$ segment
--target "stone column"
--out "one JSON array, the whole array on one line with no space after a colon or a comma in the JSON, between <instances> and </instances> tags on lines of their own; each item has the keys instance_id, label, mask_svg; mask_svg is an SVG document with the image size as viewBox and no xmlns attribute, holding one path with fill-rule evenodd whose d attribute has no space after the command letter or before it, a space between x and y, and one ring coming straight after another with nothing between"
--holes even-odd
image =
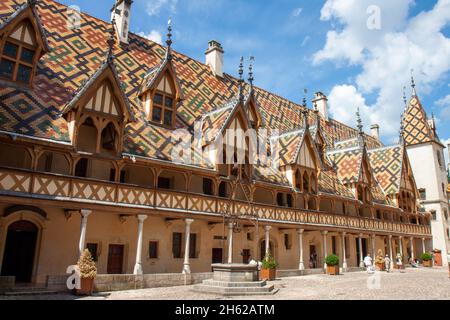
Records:
<instances>
[{"instance_id":1,"label":"stone column","mask_svg":"<svg viewBox=\"0 0 450 320\"><path fill-rule=\"evenodd\" d=\"M268 254L269 252L271 253L269 254L274 255L274 253L270 251L270 230L273 228L270 226L265 226L265 254Z\"/></svg>"},{"instance_id":2,"label":"stone column","mask_svg":"<svg viewBox=\"0 0 450 320\"><path fill-rule=\"evenodd\" d=\"M410 243L411 257L414 261L415 258L414 247L414 237L410 237Z\"/></svg>"},{"instance_id":3,"label":"stone column","mask_svg":"<svg viewBox=\"0 0 450 320\"><path fill-rule=\"evenodd\" d=\"M359 265L360 268L364 268L364 261L362 245L362 236L364 235L360 234L359 235L359 254L360 258Z\"/></svg>"},{"instance_id":4,"label":"stone column","mask_svg":"<svg viewBox=\"0 0 450 320\"><path fill-rule=\"evenodd\" d=\"M371 237L372 249L372 254L373 264L375 263L376 255L376 236L374 233Z\"/></svg>"},{"instance_id":5,"label":"stone column","mask_svg":"<svg viewBox=\"0 0 450 320\"><path fill-rule=\"evenodd\" d=\"M191 272L189 259L190 253L190 236L191 224L195 221L192 219L185 219L185 244L184 261L182 273L185 274L190 274Z\"/></svg>"},{"instance_id":6,"label":"stone column","mask_svg":"<svg viewBox=\"0 0 450 320\"><path fill-rule=\"evenodd\" d=\"M403 249L403 237L401 236L399 236L399 251L401 252L399 252L402 258L402 262L404 262Z\"/></svg>"},{"instance_id":7,"label":"stone column","mask_svg":"<svg viewBox=\"0 0 450 320\"><path fill-rule=\"evenodd\" d=\"M342 261L343 261L342 265L343 271L347 271L348 265L347 267L346 252L346 244L345 242L346 232L342 232L341 236L342 252Z\"/></svg>"},{"instance_id":8,"label":"stone column","mask_svg":"<svg viewBox=\"0 0 450 320\"><path fill-rule=\"evenodd\" d=\"M297 231L298 235L299 251L299 270L305 270L303 252L303 237L304 229L298 229Z\"/></svg>"},{"instance_id":9,"label":"stone column","mask_svg":"<svg viewBox=\"0 0 450 320\"><path fill-rule=\"evenodd\" d=\"M422 238L422 243L423 253L426 253L425 238Z\"/></svg>"},{"instance_id":10,"label":"stone column","mask_svg":"<svg viewBox=\"0 0 450 320\"><path fill-rule=\"evenodd\" d=\"M389 235L389 239L388 243L389 247L389 254L391 262L390 265L390 269L393 269L394 267L393 253L392 246L392 235Z\"/></svg>"},{"instance_id":11,"label":"stone column","mask_svg":"<svg viewBox=\"0 0 450 320\"><path fill-rule=\"evenodd\" d=\"M142 253L143 233L143 225L148 216L146 215L139 215L137 216L138 222L138 236L137 243L136 260L134 270L134 274L137 275L141 275L143 274L142 261Z\"/></svg>"},{"instance_id":12,"label":"stone column","mask_svg":"<svg viewBox=\"0 0 450 320\"><path fill-rule=\"evenodd\" d=\"M85 248L85 241L86 235L87 223L88 217L92 212L91 210L87 210L83 209L79 211L82 217L81 222L80 232L79 247L79 255L80 257Z\"/></svg>"},{"instance_id":13,"label":"stone column","mask_svg":"<svg viewBox=\"0 0 450 320\"><path fill-rule=\"evenodd\" d=\"M327 253L327 237L328 231L322 231L323 239L323 247L324 255L323 253L324 259L324 269L328 268L327 267L326 261Z\"/></svg>"},{"instance_id":14,"label":"stone column","mask_svg":"<svg viewBox=\"0 0 450 320\"><path fill-rule=\"evenodd\" d=\"M232 264L233 262L233 223L228 223L228 249L227 262L228 264Z\"/></svg>"}]
</instances>

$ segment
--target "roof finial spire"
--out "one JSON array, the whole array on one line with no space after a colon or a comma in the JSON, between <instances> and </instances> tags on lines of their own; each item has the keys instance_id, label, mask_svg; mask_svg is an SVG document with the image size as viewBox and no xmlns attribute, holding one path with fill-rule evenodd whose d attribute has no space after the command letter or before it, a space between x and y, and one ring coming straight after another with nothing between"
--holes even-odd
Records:
<instances>
[{"instance_id":1,"label":"roof finial spire","mask_svg":"<svg viewBox=\"0 0 450 320\"><path fill-rule=\"evenodd\" d=\"M404 113L402 113L400 117L401 122L400 126L399 137L399 144L403 145L404 141L403 130L404 132Z\"/></svg>"},{"instance_id":2,"label":"roof finial spire","mask_svg":"<svg viewBox=\"0 0 450 320\"><path fill-rule=\"evenodd\" d=\"M307 97L308 90L305 88L303 91L304 94L303 99L303 107L305 107L306 109L307 105L307 100L306 95Z\"/></svg>"},{"instance_id":3,"label":"roof finial spire","mask_svg":"<svg viewBox=\"0 0 450 320\"><path fill-rule=\"evenodd\" d=\"M107 57L108 61L111 61L114 57L113 51L116 40L115 37L115 33L116 23L115 18L114 16L111 22L111 26L109 38L107 40L108 48L108 52Z\"/></svg>"},{"instance_id":4,"label":"roof finial spire","mask_svg":"<svg viewBox=\"0 0 450 320\"><path fill-rule=\"evenodd\" d=\"M403 89L403 101L405 106L405 110L406 110L407 104L406 89L406 86L404 86Z\"/></svg>"},{"instance_id":5,"label":"roof finial spire","mask_svg":"<svg viewBox=\"0 0 450 320\"><path fill-rule=\"evenodd\" d=\"M244 64L244 60L243 56L241 56L240 61L238 72L239 76L239 99L242 103L244 97L243 96L243 75L244 71L243 69L244 67L243 62Z\"/></svg>"},{"instance_id":6,"label":"roof finial spire","mask_svg":"<svg viewBox=\"0 0 450 320\"><path fill-rule=\"evenodd\" d=\"M251 92L253 88L254 75L253 72L253 64L255 59L254 56L250 56L249 72L248 76L248 80L250 84Z\"/></svg>"},{"instance_id":7,"label":"roof finial spire","mask_svg":"<svg viewBox=\"0 0 450 320\"><path fill-rule=\"evenodd\" d=\"M308 114L308 109L304 108L302 111L303 119L303 126L305 129L306 131L309 127Z\"/></svg>"},{"instance_id":8,"label":"roof finial spire","mask_svg":"<svg viewBox=\"0 0 450 320\"><path fill-rule=\"evenodd\" d=\"M360 109L358 106L356 114L357 118L357 127L360 135L364 134L363 133L363 127L360 113Z\"/></svg>"},{"instance_id":9,"label":"roof finial spire","mask_svg":"<svg viewBox=\"0 0 450 320\"><path fill-rule=\"evenodd\" d=\"M173 42L172 39L172 20L173 19L169 18L167 28L167 37L166 41L167 49L166 55L168 60L171 60L172 58L171 46Z\"/></svg>"},{"instance_id":10,"label":"roof finial spire","mask_svg":"<svg viewBox=\"0 0 450 320\"><path fill-rule=\"evenodd\" d=\"M414 95L415 97L416 93L416 86L414 78L414 69L411 69L411 81L412 95Z\"/></svg>"}]
</instances>

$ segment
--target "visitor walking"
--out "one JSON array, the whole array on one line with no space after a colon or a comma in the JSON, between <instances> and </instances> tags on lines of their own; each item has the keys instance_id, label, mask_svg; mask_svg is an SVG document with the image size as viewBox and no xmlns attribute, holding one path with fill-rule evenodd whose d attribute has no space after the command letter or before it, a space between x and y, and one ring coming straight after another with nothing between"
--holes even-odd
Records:
<instances>
[{"instance_id":1,"label":"visitor walking","mask_svg":"<svg viewBox=\"0 0 450 320\"><path fill-rule=\"evenodd\" d=\"M400 253L398 253L396 257L396 264L398 269L402 274L403 266L402 257Z\"/></svg>"},{"instance_id":2,"label":"visitor walking","mask_svg":"<svg viewBox=\"0 0 450 320\"><path fill-rule=\"evenodd\" d=\"M387 272L390 272L391 262L391 260L387 254L386 255L384 259L385 267Z\"/></svg>"},{"instance_id":3,"label":"visitor walking","mask_svg":"<svg viewBox=\"0 0 450 320\"><path fill-rule=\"evenodd\" d=\"M368 273L373 273L374 269L373 271L372 264L372 259L369 254L367 254L363 261L365 266Z\"/></svg>"}]
</instances>

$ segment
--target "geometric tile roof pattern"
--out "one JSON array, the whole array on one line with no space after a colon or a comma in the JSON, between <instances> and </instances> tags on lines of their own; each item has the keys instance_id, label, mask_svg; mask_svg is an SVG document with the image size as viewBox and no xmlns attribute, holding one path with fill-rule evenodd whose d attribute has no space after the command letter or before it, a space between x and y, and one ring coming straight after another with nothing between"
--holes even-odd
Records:
<instances>
[{"instance_id":1,"label":"geometric tile roof pattern","mask_svg":"<svg viewBox=\"0 0 450 320\"><path fill-rule=\"evenodd\" d=\"M376 179L380 184L386 194L395 194L399 192L401 179L404 154L404 147L400 145L393 145L395 146L385 147L379 149L369 150L368 153L370 159L370 163Z\"/></svg>"},{"instance_id":2,"label":"geometric tile roof pattern","mask_svg":"<svg viewBox=\"0 0 450 320\"><path fill-rule=\"evenodd\" d=\"M417 95L414 94L411 99L407 108L403 116L403 137L407 146L422 143L433 141L436 138L434 132L430 127L427 121L427 117L424 109Z\"/></svg>"},{"instance_id":3,"label":"geometric tile roof pattern","mask_svg":"<svg viewBox=\"0 0 450 320\"><path fill-rule=\"evenodd\" d=\"M333 170L325 170L320 172L318 183L319 191L323 193L333 194L345 197L354 199L355 195L351 190L342 184L337 175Z\"/></svg>"},{"instance_id":4,"label":"geometric tile roof pattern","mask_svg":"<svg viewBox=\"0 0 450 320\"><path fill-rule=\"evenodd\" d=\"M333 164L337 171L337 175L344 185L359 182L362 168L363 153L361 147L357 147L349 149L332 151L327 153L329 161Z\"/></svg>"},{"instance_id":5,"label":"geometric tile roof pattern","mask_svg":"<svg viewBox=\"0 0 450 320\"><path fill-rule=\"evenodd\" d=\"M31 137L48 139L57 142L70 143L68 124L61 112L76 95L86 87L86 83L99 71L108 53L107 40L110 36L111 24L81 12L81 26L76 30L67 28L67 7L52 0L40 0L35 6L40 18L50 49L39 61L32 90L10 86L0 81L0 131L12 132ZM148 123L139 95L141 90L151 86L167 60L167 48L130 32L128 45L124 48L116 44L113 49L114 65L119 84L128 101L134 120L125 126L123 153L143 157L170 160L174 144L171 140L172 129ZM175 126L193 132L195 121L203 119L207 142L215 128L220 130L227 121L234 108L226 108L238 95L238 79L226 74L222 77L216 77L209 66L173 50L170 62L179 85L183 99L178 102ZM303 121L301 114L305 107L255 86L253 96L265 128L282 132L292 132L302 127ZM320 133L329 149L337 142L358 137L358 130L332 119L320 119ZM349 152L342 152L342 156L334 155L334 162L343 163L336 176L345 184L357 177L362 156ZM25 0L1 0L0 5L0 27L27 1ZM293 161L302 137L294 135L282 143L285 147L283 161ZM256 175L261 176L262 172L270 171L269 176L260 179L285 184L286 178L274 169L255 166ZM309 108L308 117L313 138L317 135L317 120L315 112ZM367 148L381 148L383 143L368 135L363 135ZM329 173L323 175L323 188L327 184ZM341 194L349 193L335 183ZM197 166L210 167L210 164L198 162Z\"/></svg>"}]
</instances>

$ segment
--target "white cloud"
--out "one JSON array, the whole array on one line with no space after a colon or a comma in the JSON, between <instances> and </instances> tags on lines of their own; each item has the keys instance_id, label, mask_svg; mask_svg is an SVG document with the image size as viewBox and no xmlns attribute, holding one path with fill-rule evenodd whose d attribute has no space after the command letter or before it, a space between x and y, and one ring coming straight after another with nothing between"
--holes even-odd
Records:
<instances>
[{"instance_id":1,"label":"white cloud","mask_svg":"<svg viewBox=\"0 0 450 320\"><path fill-rule=\"evenodd\" d=\"M327 0L321 12L321 19L336 22L340 30L329 30L325 46L313 56L313 63L318 64L328 60L334 62L360 66L363 70L356 76L353 95L357 97L365 94L376 93L376 101L371 105L362 107L363 118L368 120L367 125L375 123L381 124L381 134L393 138L397 135L399 127L399 118L404 106L402 102L402 87L409 82L410 69L414 69L418 93L429 91L433 82L439 81L450 68L450 39L445 37L440 31L450 23L450 0L438 0L433 9L408 19L408 8L413 4L413 0L383 0L377 1L381 14L381 30L370 30L367 26L367 8L372 4L374 0ZM334 117L352 125L347 115L340 115L344 108L356 108L355 103L350 100L348 105L342 105L335 110L331 107L331 112ZM335 95L343 90L344 86L338 85L331 91ZM335 102L330 97L330 105L337 106Z\"/></svg>"},{"instance_id":2,"label":"white cloud","mask_svg":"<svg viewBox=\"0 0 450 320\"><path fill-rule=\"evenodd\" d=\"M301 7L297 8L292 11L292 15L293 17L297 17L302 13L303 9L304 8L299 8Z\"/></svg>"},{"instance_id":3,"label":"white cloud","mask_svg":"<svg viewBox=\"0 0 450 320\"><path fill-rule=\"evenodd\" d=\"M435 102L436 105L442 108L440 112L440 118L444 119L442 120L449 119L450 121L450 94L445 97Z\"/></svg>"},{"instance_id":4,"label":"white cloud","mask_svg":"<svg viewBox=\"0 0 450 320\"><path fill-rule=\"evenodd\" d=\"M444 156L447 164L449 164L450 163L449 160L449 154L448 149L444 149ZM441 139L441 143L445 146L449 145L450 143L450 138L446 139Z\"/></svg>"},{"instance_id":5,"label":"white cloud","mask_svg":"<svg viewBox=\"0 0 450 320\"><path fill-rule=\"evenodd\" d=\"M152 30L153 31L149 31L151 32L147 34L143 32L139 32L138 35L151 40L159 44L162 44L162 36L160 32L156 30Z\"/></svg>"},{"instance_id":6,"label":"white cloud","mask_svg":"<svg viewBox=\"0 0 450 320\"><path fill-rule=\"evenodd\" d=\"M171 13L175 13L178 2L178 0L152 0L147 3L146 10L148 15L153 16L159 15L160 11L165 7L169 7L168 8Z\"/></svg>"},{"instance_id":7,"label":"white cloud","mask_svg":"<svg viewBox=\"0 0 450 320\"><path fill-rule=\"evenodd\" d=\"M301 44L301 47L303 47L310 41L311 37L309 36L305 36Z\"/></svg>"}]
</instances>

